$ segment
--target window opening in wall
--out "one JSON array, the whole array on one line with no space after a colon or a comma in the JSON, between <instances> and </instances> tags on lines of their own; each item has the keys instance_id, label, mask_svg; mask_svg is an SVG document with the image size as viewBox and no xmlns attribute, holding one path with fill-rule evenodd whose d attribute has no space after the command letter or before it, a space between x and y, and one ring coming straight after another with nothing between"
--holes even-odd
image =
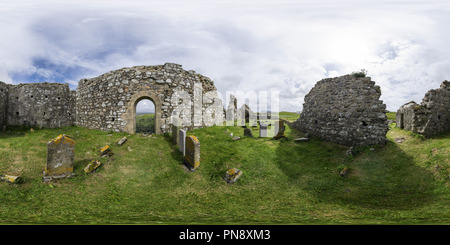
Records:
<instances>
[{"instance_id":1,"label":"window opening in wall","mask_svg":"<svg viewBox=\"0 0 450 245\"><path fill-rule=\"evenodd\" d=\"M151 100L145 99L142 100L137 103L136 108L136 133L150 134L155 133L155 106L154 104Z\"/></svg>"}]
</instances>

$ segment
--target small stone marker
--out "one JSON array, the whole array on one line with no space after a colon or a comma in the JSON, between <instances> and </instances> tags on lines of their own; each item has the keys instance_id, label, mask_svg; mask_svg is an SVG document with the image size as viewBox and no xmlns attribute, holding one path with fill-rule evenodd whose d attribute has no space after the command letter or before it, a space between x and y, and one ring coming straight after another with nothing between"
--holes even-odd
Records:
<instances>
[{"instance_id":1,"label":"small stone marker","mask_svg":"<svg viewBox=\"0 0 450 245\"><path fill-rule=\"evenodd\" d=\"M0 180L15 184L19 184L23 182L23 179L19 176L4 175L0 175Z\"/></svg>"},{"instance_id":2,"label":"small stone marker","mask_svg":"<svg viewBox=\"0 0 450 245\"><path fill-rule=\"evenodd\" d=\"M339 174L340 174L341 177L346 177L347 176L349 172L349 168L345 167L345 168L341 170Z\"/></svg>"},{"instance_id":3,"label":"small stone marker","mask_svg":"<svg viewBox=\"0 0 450 245\"><path fill-rule=\"evenodd\" d=\"M285 137L284 133L285 131L285 126L283 126L273 138L274 139L286 138Z\"/></svg>"},{"instance_id":4,"label":"small stone marker","mask_svg":"<svg viewBox=\"0 0 450 245\"><path fill-rule=\"evenodd\" d=\"M242 139L238 136L236 136L232 138L234 141Z\"/></svg>"},{"instance_id":5,"label":"small stone marker","mask_svg":"<svg viewBox=\"0 0 450 245\"><path fill-rule=\"evenodd\" d=\"M61 135L47 143L47 165L45 170L43 173L43 177L44 181L61 178L69 177L73 175L73 166L75 146L75 141L65 135Z\"/></svg>"},{"instance_id":6,"label":"small stone marker","mask_svg":"<svg viewBox=\"0 0 450 245\"><path fill-rule=\"evenodd\" d=\"M110 150L110 149L109 145L108 145L104 146L104 147L100 149L100 155L103 156L107 154Z\"/></svg>"},{"instance_id":7,"label":"small stone marker","mask_svg":"<svg viewBox=\"0 0 450 245\"><path fill-rule=\"evenodd\" d=\"M101 163L99 161L95 160L93 161L88 165L84 168L84 172L87 174L94 172L92 171L97 171L98 167L100 167Z\"/></svg>"},{"instance_id":8,"label":"small stone marker","mask_svg":"<svg viewBox=\"0 0 450 245\"><path fill-rule=\"evenodd\" d=\"M263 123L260 123L259 137L267 137L267 133L268 125Z\"/></svg>"},{"instance_id":9,"label":"small stone marker","mask_svg":"<svg viewBox=\"0 0 450 245\"><path fill-rule=\"evenodd\" d=\"M179 132L178 137L179 135L179 142L178 140L179 148L180 152L185 156L185 152L186 138L186 130L180 129Z\"/></svg>"},{"instance_id":10,"label":"small stone marker","mask_svg":"<svg viewBox=\"0 0 450 245\"><path fill-rule=\"evenodd\" d=\"M282 120L276 120L274 124L275 129L274 134L276 135L272 138L275 139L285 138L284 131L285 133L285 128L284 121Z\"/></svg>"},{"instance_id":11,"label":"small stone marker","mask_svg":"<svg viewBox=\"0 0 450 245\"><path fill-rule=\"evenodd\" d=\"M117 144L119 145L123 145L127 139L126 135L124 138L123 136L123 138L119 140Z\"/></svg>"},{"instance_id":12,"label":"small stone marker","mask_svg":"<svg viewBox=\"0 0 450 245\"><path fill-rule=\"evenodd\" d=\"M189 168L192 170L196 170L198 167L200 163L200 143L196 136L190 135L185 138L186 143L185 148L185 159L187 163Z\"/></svg>"},{"instance_id":13,"label":"small stone marker","mask_svg":"<svg viewBox=\"0 0 450 245\"><path fill-rule=\"evenodd\" d=\"M242 171L238 169L234 168L230 169L226 172L224 179L227 183L233 183L237 181L240 177L242 175Z\"/></svg>"},{"instance_id":14,"label":"small stone marker","mask_svg":"<svg viewBox=\"0 0 450 245\"><path fill-rule=\"evenodd\" d=\"M250 128L246 127L244 129L244 136L251 137L253 137L252 130Z\"/></svg>"}]
</instances>

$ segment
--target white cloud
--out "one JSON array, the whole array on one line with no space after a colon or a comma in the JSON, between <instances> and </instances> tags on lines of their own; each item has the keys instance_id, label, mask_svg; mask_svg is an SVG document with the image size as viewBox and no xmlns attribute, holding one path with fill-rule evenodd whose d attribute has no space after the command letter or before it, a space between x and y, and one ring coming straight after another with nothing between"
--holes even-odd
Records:
<instances>
[{"instance_id":1,"label":"white cloud","mask_svg":"<svg viewBox=\"0 0 450 245\"><path fill-rule=\"evenodd\" d=\"M258 91L280 90L280 110L296 111L301 109L304 97L319 79L347 74L364 68L382 89L382 98L390 110L395 110L401 105L413 99L420 101L427 90L438 87L441 81L448 78L450 58L448 27L450 4L440 1L397 1L393 3L386 1L170 1L21 1L5 0L0 3L0 30L5 35L0 41L0 80L15 83L34 79L63 80L75 87L78 80L87 77L97 76L110 70L136 65L153 65L171 62L182 64L184 69L196 71L211 78L220 92L225 95L227 90Z\"/></svg>"}]
</instances>

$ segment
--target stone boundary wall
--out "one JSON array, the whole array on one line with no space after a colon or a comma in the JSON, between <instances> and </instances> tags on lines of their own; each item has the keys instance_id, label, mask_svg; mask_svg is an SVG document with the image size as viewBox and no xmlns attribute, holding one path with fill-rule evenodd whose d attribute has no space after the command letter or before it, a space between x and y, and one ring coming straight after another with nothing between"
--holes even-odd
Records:
<instances>
[{"instance_id":1,"label":"stone boundary wall","mask_svg":"<svg viewBox=\"0 0 450 245\"><path fill-rule=\"evenodd\" d=\"M293 125L300 130L313 136L321 138L327 141L349 146L384 144L386 143L386 134L389 129L385 112L386 106L379 98L381 95L381 90L370 77L357 77L353 75L343 75L345 76L324 79L316 83L316 84L305 97L302 112L299 119Z\"/></svg>"},{"instance_id":2,"label":"stone boundary wall","mask_svg":"<svg viewBox=\"0 0 450 245\"><path fill-rule=\"evenodd\" d=\"M443 81L440 87L441 88L429 90L425 95L421 103L419 104L412 101L405 104L398 109L396 116L396 126L400 128L422 134L428 137L438 133L450 130L450 82L446 81Z\"/></svg>"}]
</instances>

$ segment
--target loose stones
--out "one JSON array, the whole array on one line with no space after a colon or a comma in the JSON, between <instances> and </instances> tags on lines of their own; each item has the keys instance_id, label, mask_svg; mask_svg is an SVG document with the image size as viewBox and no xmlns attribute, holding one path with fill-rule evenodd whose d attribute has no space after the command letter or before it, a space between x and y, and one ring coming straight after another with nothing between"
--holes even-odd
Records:
<instances>
[{"instance_id":1,"label":"loose stones","mask_svg":"<svg viewBox=\"0 0 450 245\"><path fill-rule=\"evenodd\" d=\"M189 169L193 171L197 169L200 164L200 143L196 136L192 136L194 135L190 135L186 137L185 142L186 140L185 151L185 159L188 166L187 166Z\"/></svg>"},{"instance_id":2,"label":"loose stones","mask_svg":"<svg viewBox=\"0 0 450 245\"><path fill-rule=\"evenodd\" d=\"M127 139L127 137L124 137L120 140L119 140L117 144L119 145L123 145Z\"/></svg>"},{"instance_id":3,"label":"loose stones","mask_svg":"<svg viewBox=\"0 0 450 245\"><path fill-rule=\"evenodd\" d=\"M45 170L43 174L44 181L61 178L69 177L73 175L73 168L75 145L75 141L65 135L61 135L47 143L47 165Z\"/></svg>"}]
</instances>

